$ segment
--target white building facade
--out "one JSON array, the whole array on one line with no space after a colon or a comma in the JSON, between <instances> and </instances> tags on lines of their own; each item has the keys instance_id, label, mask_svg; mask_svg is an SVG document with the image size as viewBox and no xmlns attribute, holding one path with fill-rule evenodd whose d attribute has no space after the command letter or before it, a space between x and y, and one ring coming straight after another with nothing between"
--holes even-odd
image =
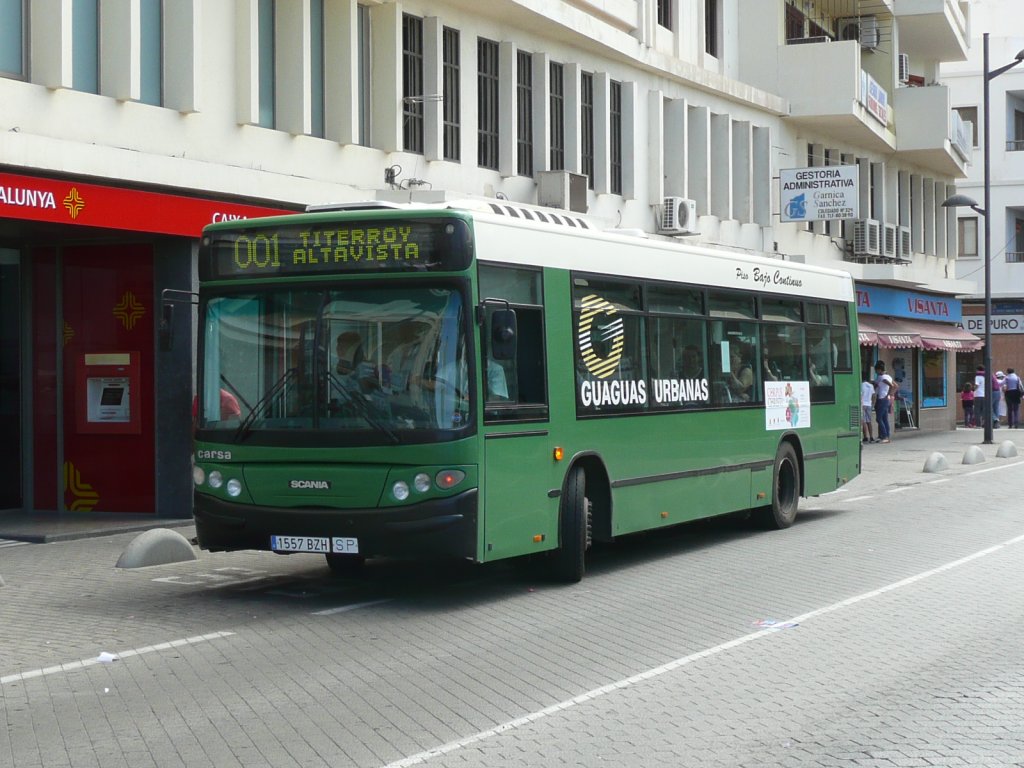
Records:
<instances>
[{"instance_id":1,"label":"white building facade","mask_svg":"<svg viewBox=\"0 0 1024 768\"><path fill-rule=\"evenodd\" d=\"M900 373L911 425L942 430L954 425L956 351L972 343L958 332L961 294L977 291L972 281L957 279L957 213L940 205L967 172L971 156L970 130L938 76L940 63L967 60L971 7L965 0L501 0L490 2L392 0L0 0L0 239L3 417L0 509L131 511L174 517L190 513L188 406L193 392L188 344L162 350L157 341L161 321L187 340L188 314L161 315L161 293L194 287L194 253L202 225L211 221L377 197L434 200L470 197L571 208L604 226L693 239L716 247L847 269L860 287L865 363L880 357ZM856 215L827 221L785 220L779 177L790 169L844 167L856 182ZM130 434L110 435L81 431L81 383L93 373L135 379L142 415ZM90 457L110 454L116 477L83 471Z\"/></svg>"},{"instance_id":2,"label":"white building facade","mask_svg":"<svg viewBox=\"0 0 1024 768\"><path fill-rule=\"evenodd\" d=\"M1024 62L989 80L990 124L986 132L983 116L983 42L980 33L989 32L989 72L1012 63L1024 49L1024 17L1020 4L1009 0L987 0L976 3L973 14L975 35L967 61L942 65L942 77L951 89L954 108L975 125L973 140L975 157L966 178L957 181L957 191L977 201L984 208L984 170L983 155L986 135L990 143L990 185L991 203L988 215L991 234L991 299L992 363L995 370L1024 369ZM985 334L984 301L984 219L967 207L958 209L958 236L957 277L977 283L977 288L964 299L964 326L979 336ZM971 375L982 359L981 354L964 358L961 376Z\"/></svg>"}]
</instances>

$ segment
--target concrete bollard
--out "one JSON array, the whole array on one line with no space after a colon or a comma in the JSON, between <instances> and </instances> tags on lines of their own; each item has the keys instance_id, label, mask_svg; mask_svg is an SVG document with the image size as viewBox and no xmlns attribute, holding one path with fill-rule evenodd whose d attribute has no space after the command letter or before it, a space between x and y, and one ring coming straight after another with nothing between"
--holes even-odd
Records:
<instances>
[{"instance_id":1,"label":"concrete bollard","mask_svg":"<svg viewBox=\"0 0 1024 768\"><path fill-rule=\"evenodd\" d=\"M1005 440L1000 445L997 451L996 456L1000 458L1009 458L1016 457L1018 453L1016 446L1012 440Z\"/></svg>"},{"instance_id":2,"label":"concrete bollard","mask_svg":"<svg viewBox=\"0 0 1024 768\"><path fill-rule=\"evenodd\" d=\"M972 445L965 451L962 463L965 464L974 464L986 462L985 456L980 447L976 445Z\"/></svg>"},{"instance_id":3,"label":"concrete bollard","mask_svg":"<svg viewBox=\"0 0 1024 768\"><path fill-rule=\"evenodd\" d=\"M168 529L158 528L146 531L131 541L124 551L116 564L117 568L136 568L169 563L189 561L199 559L190 542L178 532Z\"/></svg>"},{"instance_id":4,"label":"concrete bollard","mask_svg":"<svg viewBox=\"0 0 1024 768\"><path fill-rule=\"evenodd\" d=\"M926 473L933 473L940 472L948 468L948 463L944 455L939 452L933 452L928 458L925 463L923 471Z\"/></svg>"}]
</instances>

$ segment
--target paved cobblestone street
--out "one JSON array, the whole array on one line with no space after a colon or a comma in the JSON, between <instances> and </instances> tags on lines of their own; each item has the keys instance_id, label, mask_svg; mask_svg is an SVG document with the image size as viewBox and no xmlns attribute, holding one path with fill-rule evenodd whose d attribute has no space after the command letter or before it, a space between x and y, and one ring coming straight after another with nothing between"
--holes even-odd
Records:
<instances>
[{"instance_id":1,"label":"paved cobblestone street","mask_svg":"<svg viewBox=\"0 0 1024 768\"><path fill-rule=\"evenodd\" d=\"M865 473L841 492L803 501L801 517L787 532L756 532L737 520L710 521L597 548L584 581L573 587L552 586L513 566L373 562L364 581L331 578L320 557L201 553L198 561L131 570L112 567L136 533L0 549L0 693L7 727L0 732L0 765L30 766L539 766L554 765L807 766L1024 766L1024 667L1019 652L1024 610L1018 575L1024 570L1023 459L995 457L996 446L984 446L985 464L961 465L962 454L982 433L963 430L943 435L898 434L892 445L864 447ZM920 471L932 452L943 451L950 468L935 475ZM120 657L111 663L97 661L103 651Z\"/></svg>"}]
</instances>

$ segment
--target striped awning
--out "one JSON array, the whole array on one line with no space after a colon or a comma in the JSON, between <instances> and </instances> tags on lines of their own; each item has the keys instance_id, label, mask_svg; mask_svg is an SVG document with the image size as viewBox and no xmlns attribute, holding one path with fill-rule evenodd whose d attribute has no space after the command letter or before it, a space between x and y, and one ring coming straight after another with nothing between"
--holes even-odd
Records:
<instances>
[{"instance_id":1,"label":"striped awning","mask_svg":"<svg viewBox=\"0 0 1024 768\"><path fill-rule=\"evenodd\" d=\"M878 346L887 349L918 348L959 352L975 351L983 347L983 340L967 331L952 324L883 316L865 315L858 315L859 340L862 346Z\"/></svg>"}]
</instances>

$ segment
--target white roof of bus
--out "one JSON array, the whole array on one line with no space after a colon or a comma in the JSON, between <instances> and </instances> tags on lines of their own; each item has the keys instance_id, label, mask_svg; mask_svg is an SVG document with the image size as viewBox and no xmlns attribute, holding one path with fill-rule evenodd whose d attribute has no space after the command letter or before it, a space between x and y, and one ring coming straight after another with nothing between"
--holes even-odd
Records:
<instances>
[{"instance_id":1,"label":"white roof of bus","mask_svg":"<svg viewBox=\"0 0 1024 768\"><path fill-rule=\"evenodd\" d=\"M444 207L467 210L475 220L476 255L479 260L522 265L555 267L577 271L734 289L754 290L787 296L816 298L852 302L855 296L854 281L848 272L764 257L707 246L700 246L659 238L644 238L633 235L571 227L563 224L550 224L483 211L476 205L450 204ZM586 218L548 209L561 217L571 216L578 222Z\"/></svg>"}]
</instances>

